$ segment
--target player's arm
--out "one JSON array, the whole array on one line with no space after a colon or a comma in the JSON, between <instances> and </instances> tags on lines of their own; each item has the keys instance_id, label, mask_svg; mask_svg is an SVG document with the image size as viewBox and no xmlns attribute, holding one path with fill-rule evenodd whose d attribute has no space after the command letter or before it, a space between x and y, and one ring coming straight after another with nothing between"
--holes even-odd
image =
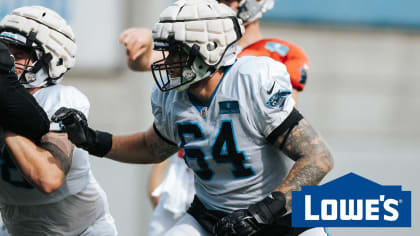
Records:
<instances>
[{"instance_id":1,"label":"player's arm","mask_svg":"<svg viewBox=\"0 0 420 236\"><path fill-rule=\"evenodd\" d=\"M144 28L130 28L122 32L120 36L119 42L124 45L126 49L127 59L127 63L130 69L136 71L150 71L151 69L150 65L154 62L163 59L162 52L153 50L153 44L152 33L150 29Z\"/></svg>"},{"instance_id":2,"label":"player's arm","mask_svg":"<svg viewBox=\"0 0 420 236\"><path fill-rule=\"evenodd\" d=\"M293 110L287 119L271 134L277 137L274 144L280 147L282 151L296 162L285 179L271 194L261 201L254 204L250 205L248 209L238 210L223 218L218 221L214 228L215 235L252 235L268 225L274 223L289 210L291 210L291 192L298 190L305 185L317 185L322 179L333 167L333 162L331 154L325 142L316 131L312 128L308 122L301 117L297 110Z\"/></svg>"},{"instance_id":3,"label":"player's arm","mask_svg":"<svg viewBox=\"0 0 420 236\"><path fill-rule=\"evenodd\" d=\"M5 142L12 155L17 166L27 181L43 193L48 194L52 193L60 187L64 181L66 176L70 169L72 161L72 156L74 147L68 139L66 133L60 133L50 132L42 137L39 145L37 145L27 138L11 132L5 132Z\"/></svg>"},{"instance_id":4,"label":"player's arm","mask_svg":"<svg viewBox=\"0 0 420 236\"><path fill-rule=\"evenodd\" d=\"M32 95L18 82L17 77L14 72L14 60L6 46L0 42L0 125L7 129L38 142L40 138L49 131L49 127L50 123L46 113L44 111L38 104Z\"/></svg>"},{"instance_id":5,"label":"player's arm","mask_svg":"<svg viewBox=\"0 0 420 236\"><path fill-rule=\"evenodd\" d=\"M166 139L160 134L154 126L143 132L138 132L130 135L116 136L109 133L91 129L88 125L87 120L83 113L74 109L62 107L55 114L52 118L53 121L61 123L65 128L69 138L75 145L86 150L91 154L100 157L106 157L120 162L144 164L158 163L164 161L171 155L175 153L178 149L177 145Z\"/></svg>"},{"instance_id":6,"label":"player's arm","mask_svg":"<svg viewBox=\"0 0 420 236\"><path fill-rule=\"evenodd\" d=\"M299 191L303 185L317 185L333 167L333 158L326 143L317 131L304 119L302 119L294 127L287 131L277 139L276 145L278 145L285 154L296 162L285 179L275 190L284 193L286 200L286 208L290 211L292 202L291 195L291 191Z\"/></svg>"},{"instance_id":7,"label":"player's arm","mask_svg":"<svg viewBox=\"0 0 420 236\"><path fill-rule=\"evenodd\" d=\"M170 143L166 140L163 139L161 135L159 135L154 127L150 127L146 132L139 132L131 135L123 136L112 136L112 147L108 153L105 156L116 161L128 163L146 164L157 163L161 162L165 160L174 153L178 151L178 147L175 145Z\"/></svg>"}]
</instances>

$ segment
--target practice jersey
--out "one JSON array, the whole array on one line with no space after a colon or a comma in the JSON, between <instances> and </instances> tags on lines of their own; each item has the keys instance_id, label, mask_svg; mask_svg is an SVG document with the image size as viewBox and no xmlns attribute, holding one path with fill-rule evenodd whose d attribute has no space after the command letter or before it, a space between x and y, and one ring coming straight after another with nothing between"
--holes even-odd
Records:
<instances>
[{"instance_id":1,"label":"practice jersey","mask_svg":"<svg viewBox=\"0 0 420 236\"><path fill-rule=\"evenodd\" d=\"M180 92L176 91L162 92L155 86L152 95L152 108L155 119L154 125L158 133L166 139L184 149L184 159L186 163L195 173L195 181L196 195L208 208L228 212L239 209L245 209L251 204L261 200L278 187L288 172L284 155L280 150L271 144L276 138L275 131L288 116L293 109L294 101L290 96L292 89L288 73L284 65L267 57L241 57L225 73L208 104L200 105L192 95L185 91Z\"/></svg>"},{"instance_id":2,"label":"practice jersey","mask_svg":"<svg viewBox=\"0 0 420 236\"><path fill-rule=\"evenodd\" d=\"M303 90L307 80L309 68L309 60L306 54L303 49L292 43L287 41L276 39L263 39L243 49L237 57L248 56L266 56L285 64L286 68L290 75L290 79L293 87L299 91Z\"/></svg>"},{"instance_id":3,"label":"practice jersey","mask_svg":"<svg viewBox=\"0 0 420 236\"><path fill-rule=\"evenodd\" d=\"M0 154L0 204L13 205L37 205L50 203L59 201L70 195L80 192L89 183L89 177L90 165L88 159L88 153L80 148L75 148L73 152L72 165L62 186L51 194L45 195L30 185L24 178L16 167L8 152L4 150ZM73 87L60 85L54 85L39 90L33 94L36 100L45 111L50 119L55 112L61 107L73 108L82 111L87 117L90 105L88 99L80 91ZM50 131L62 131L57 123L51 123Z\"/></svg>"}]
</instances>

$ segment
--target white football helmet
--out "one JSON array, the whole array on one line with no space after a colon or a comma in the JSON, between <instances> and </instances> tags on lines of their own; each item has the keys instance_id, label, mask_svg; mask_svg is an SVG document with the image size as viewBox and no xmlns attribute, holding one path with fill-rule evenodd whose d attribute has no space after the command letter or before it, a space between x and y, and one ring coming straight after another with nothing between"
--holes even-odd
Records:
<instances>
[{"instance_id":1,"label":"white football helmet","mask_svg":"<svg viewBox=\"0 0 420 236\"><path fill-rule=\"evenodd\" d=\"M244 30L241 21L235 15L234 11L225 5L221 4L214 0L179 0L162 12L160 16L159 22L155 24L152 31L154 42L154 49L159 50L163 52L164 59L153 63L151 67L156 82L159 88L163 91L167 91L175 88L179 91L185 90L192 84L209 77L218 69L222 67L232 65L236 58L236 43L241 37ZM169 52L169 56L185 54L184 60L171 63L167 58L165 52ZM173 70L179 70L174 76Z\"/></svg>"},{"instance_id":2,"label":"white football helmet","mask_svg":"<svg viewBox=\"0 0 420 236\"><path fill-rule=\"evenodd\" d=\"M31 65L16 65L25 72L19 75L20 82L27 88L46 86L57 83L61 80L62 75L74 66L77 47L75 43L75 37L71 28L62 17L52 10L41 6L26 6L14 10L3 18L0 23L0 40L4 43L29 50L34 61Z\"/></svg>"},{"instance_id":3,"label":"white football helmet","mask_svg":"<svg viewBox=\"0 0 420 236\"><path fill-rule=\"evenodd\" d=\"M256 20L262 17L265 12L272 9L274 6L274 0L238 0L239 4L237 16L241 19L243 20L244 24L247 24ZM219 2L222 0L218 0Z\"/></svg>"}]
</instances>

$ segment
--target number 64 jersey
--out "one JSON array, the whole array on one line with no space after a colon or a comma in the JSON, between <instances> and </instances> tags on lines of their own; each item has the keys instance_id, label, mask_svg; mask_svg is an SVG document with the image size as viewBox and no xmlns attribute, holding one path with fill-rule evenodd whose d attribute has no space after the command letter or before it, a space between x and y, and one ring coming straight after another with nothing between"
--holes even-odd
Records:
<instances>
[{"instance_id":1,"label":"number 64 jersey","mask_svg":"<svg viewBox=\"0 0 420 236\"><path fill-rule=\"evenodd\" d=\"M289 76L284 65L267 57L242 57L226 70L223 77L214 92L208 104L201 104L187 91L180 92L176 91L162 92L155 86L152 94L152 108L155 119L154 126L160 135L184 149L184 159L186 163L195 173L195 181L196 195L209 209L228 212L246 208L251 204L261 200L279 186L289 170L286 157L273 144L279 135L276 130L289 115L293 109L295 103L291 97L292 89Z\"/></svg>"}]
</instances>

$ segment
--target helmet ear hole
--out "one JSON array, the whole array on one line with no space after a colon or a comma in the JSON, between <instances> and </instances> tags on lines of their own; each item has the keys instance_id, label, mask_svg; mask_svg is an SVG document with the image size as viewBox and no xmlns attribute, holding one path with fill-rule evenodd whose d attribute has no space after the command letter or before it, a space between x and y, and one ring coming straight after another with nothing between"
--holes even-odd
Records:
<instances>
[{"instance_id":1,"label":"helmet ear hole","mask_svg":"<svg viewBox=\"0 0 420 236\"><path fill-rule=\"evenodd\" d=\"M57 62L56 66L59 66L63 65L63 60L61 57Z\"/></svg>"},{"instance_id":2,"label":"helmet ear hole","mask_svg":"<svg viewBox=\"0 0 420 236\"><path fill-rule=\"evenodd\" d=\"M210 51L214 51L218 46L216 42L212 41L208 43L207 46L207 50Z\"/></svg>"}]
</instances>

